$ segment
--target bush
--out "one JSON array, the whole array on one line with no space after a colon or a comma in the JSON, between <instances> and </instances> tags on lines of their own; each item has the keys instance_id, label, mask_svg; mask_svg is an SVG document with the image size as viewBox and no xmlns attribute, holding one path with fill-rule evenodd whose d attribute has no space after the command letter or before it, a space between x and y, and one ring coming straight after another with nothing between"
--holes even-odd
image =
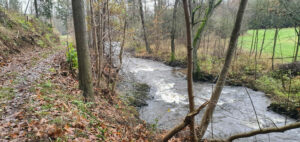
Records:
<instances>
[{"instance_id":1,"label":"bush","mask_svg":"<svg viewBox=\"0 0 300 142\"><path fill-rule=\"evenodd\" d=\"M67 59L67 61L70 65L71 69L78 69L78 63L77 52L72 43L69 43L68 48L67 55L66 53Z\"/></svg>"},{"instance_id":2,"label":"bush","mask_svg":"<svg viewBox=\"0 0 300 142\"><path fill-rule=\"evenodd\" d=\"M267 93L279 95L284 96L284 93L282 93L282 87L280 81L273 78L267 75L265 75L261 77L257 80L256 81L257 89L258 87L261 91L262 90Z\"/></svg>"}]
</instances>

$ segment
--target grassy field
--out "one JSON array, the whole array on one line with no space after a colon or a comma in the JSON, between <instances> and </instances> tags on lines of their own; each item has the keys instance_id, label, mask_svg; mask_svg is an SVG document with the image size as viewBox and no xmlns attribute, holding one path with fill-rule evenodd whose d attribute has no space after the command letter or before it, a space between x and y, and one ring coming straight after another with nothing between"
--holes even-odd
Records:
<instances>
[{"instance_id":1,"label":"grassy field","mask_svg":"<svg viewBox=\"0 0 300 142\"><path fill-rule=\"evenodd\" d=\"M287 57L293 57L295 52L294 49L295 48L296 34L294 28L285 28L279 30L277 42L275 52L275 56L276 58ZM275 29L268 29L266 32L265 40L263 49L263 53L267 53L266 54L271 56L273 51L274 37L275 33ZM239 47L242 44L243 49L246 49L250 50L252 41L252 39L253 31L255 35L256 34L255 30L248 30L239 40ZM258 35L258 52L261 48L264 33L264 29L260 29ZM284 60L286 61L290 61L293 59L291 58L287 59ZM300 58L297 59L300 60Z\"/></svg>"}]
</instances>

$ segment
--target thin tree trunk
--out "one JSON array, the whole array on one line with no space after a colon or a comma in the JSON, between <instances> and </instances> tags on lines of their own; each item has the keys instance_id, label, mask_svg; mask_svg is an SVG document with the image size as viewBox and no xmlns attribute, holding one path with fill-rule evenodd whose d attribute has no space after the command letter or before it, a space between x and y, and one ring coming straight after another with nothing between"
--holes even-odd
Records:
<instances>
[{"instance_id":1,"label":"thin tree trunk","mask_svg":"<svg viewBox=\"0 0 300 142\"><path fill-rule=\"evenodd\" d=\"M225 57L224 56L225 51L226 47L226 38L224 38L223 42L224 40L224 44L222 49L221 58Z\"/></svg>"},{"instance_id":2,"label":"thin tree trunk","mask_svg":"<svg viewBox=\"0 0 300 142\"><path fill-rule=\"evenodd\" d=\"M90 55L88 47L87 30L85 16L84 4L83 0L72 0L73 17L74 23L75 33L76 43L76 47L78 55L79 72L79 76L80 88L83 92L83 96L85 97L86 101L88 100L92 100L93 96L93 90L92 77L91 68Z\"/></svg>"},{"instance_id":3,"label":"thin tree trunk","mask_svg":"<svg viewBox=\"0 0 300 142\"><path fill-rule=\"evenodd\" d=\"M253 44L255 37L255 30L253 30L252 38L250 50L249 54L249 58L252 54Z\"/></svg>"},{"instance_id":4,"label":"thin tree trunk","mask_svg":"<svg viewBox=\"0 0 300 142\"><path fill-rule=\"evenodd\" d=\"M257 75L257 59L258 45L258 36L259 32L257 29L256 34L257 39L256 37L255 48L255 72L254 77L256 81Z\"/></svg>"},{"instance_id":5,"label":"thin tree trunk","mask_svg":"<svg viewBox=\"0 0 300 142\"><path fill-rule=\"evenodd\" d=\"M109 47L109 67L110 65L109 69L109 73L107 87L108 85L107 89L109 89L110 82L111 78L111 70L113 66L112 55L112 47L113 49L112 42L112 36L111 38L112 30L110 18L111 11L109 10L108 5L108 3L109 5L108 0L107 1L106 5L107 3L106 7L107 6L106 10L107 8L107 12L108 24L107 22L108 26L108 31Z\"/></svg>"},{"instance_id":6,"label":"thin tree trunk","mask_svg":"<svg viewBox=\"0 0 300 142\"><path fill-rule=\"evenodd\" d=\"M226 78L231 62L234 52L237 46L236 46L239 35L240 30L244 13L247 3L248 0L241 0L239 8L237 14L235 23L234 28L232 32L231 37L227 51L227 52L224 65L220 74L214 90L210 99L210 101L204 114L202 118L200 126L200 130L198 134L199 138L203 138L204 135L207 129L209 123L212 117L212 115L217 104L222 90L224 86Z\"/></svg>"},{"instance_id":7,"label":"thin tree trunk","mask_svg":"<svg viewBox=\"0 0 300 142\"><path fill-rule=\"evenodd\" d=\"M264 32L263 36L262 43L260 50L259 58L261 58L261 56L264 46L265 38L267 29L265 29Z\"/></svg>"},{"instance_id":8,"label":"thin tree trunk","mask_svg":"<svg viewBox=\"0 0 300 142\"><path fill-rule=\"evenodd\" d=\"M192 44L191 33L190 16L189 11L188 4L187 0L183 0L183 5L185 17L186 26L187 40L187 45L188 63L188 70L187 75L188 73L187 79L188 89L189 107L189 111L192 112L194 111L195 106L194 102L193 87L193 76L192 72L193 68L193 59L192 55L193 51ZM190 139L192 142L196 142L197 141L197 137L195 131L195 121L194 116L189 120L191 121L189 127L190 125Z\"/></svg>"},{"instance_id":9,"label":"thin tree trunk","mask_svg":"<svg viewBox=\"0 0 300 142\"><path fill-rule=\"evenodd\" d=\"M90 11L91 27L92 35L93 41L92 39L93 45L92 43L93 47L94 51L95 50L96 59L96 63L95 76L96 74L95 78L98 79L99 71L99 59L100 61L99 56L98 45L97 36L97 32L96 34L97 29L94 15L93 0L90 0ZM97 87L99 87L98 85Z\"/></svg>"},{"instance_id":10,"label":"thin tree trunk","mask_svg":"<svg viewBox=\"0 0 300 142\"><path fill-rule=\"evenodd\" d=\"M218 54L217 51L218 51L217 46L217 41L218 41L215 37L214 41L215 40L214 44L214 48L213 53L214 56Z\"/></svg>"},{"instance_id":11,"label":"thin tree trunk","mask_svg":"<svg viewBox=\"0 0 300 142\"><path fill-rule=\"evenodd\" d=\"M298 31L296 27L295 26L295 30L297 34L297 38L298 37L296 49L294 58L294 62L298 61L297 60L299 50L300 42L300 26Z\"/></svg>"},{"instance_id":12,"label":"thin tree trunk","mask_svg":"<svg viewBox=\"0 0 300 142\"><path fill-rule=\"evenodd\" d=\"M147 37L145 23L144 19L143 8L142 1L141 0L137 0L139 1L139 5L140 13L141 20L143 31L144 40L147 52L150 53L152 53L152 51L148 42Z\"/></svg>"},{"instance_id":13,"label":"thin tree trunk","mask_svg":"<svg viewBox=\"0 0 300 142\"><path fill-rule=\"evenodd\" d=\"M38 7L37 0L34 0L34 4L36 16L36 18L40 18L39 17Z\"/></svg>"},{"instance_id":14,"label":"thin tree trunk","mask_svg":"<svg viewBox=\"0 0 300 142\"><path fill-rule=\"evenodd\" d=\"M259 31L260 30L256 29L255 37L253 47L254 45L253 52L254 53L255 53L257 49L258 43L258 37Z\"/></svg>"},{"instance_id":15,"label":"thin tree trunk","mask_svg":"<svg viewBox=\"0 0 300 142\"><path fill-rule=\"evenodd\" d=\"M98 33L97 32L98 36L98 49L99 55L98 68L99 72L98 73L97 86L100 87L101 85L102 74L102 70L103 62L102 62L104 51L105 46L104 43L105 31L106 27L105 20L106 7L104 6L101 13L101 10L100 5L101 1L98 0L99 9L98 10L99 22L98 26L99 25L97 29ZM103 5L106 5L106 1L105 2L104 0Z\"/></svg>"},{"instance_id":16,"label":"thin tree trunk","mask_svg":"<svg viewBox=\"0 0 300 142\"><path fill-rule=\"evenodd\" d=\"M92 31L93 29L92 24L93 26L92 22L91 7L91 3L93 3L93 1L89 0L91 1L86 0L86 9L87 17L87 21L88 27L87 25L88 39L88 47L93 47L93 31Z\"/></svg>"},{"instance_id":17,"label":"thin tree trunk","mask_svg":"<svg viewBox=\"0 0 300 142\"><path fill-rule=\"evenodd\" d=\"M278 34L278 30L277 26L275 30L274 41L273 47L272 58L272 70L274 70L274 63L275 53L276 45Z\"/></svg>"},{"instance_id":18,"label":"thin tree trunk","mask_svg":"<svg viewBox=\"0 0 300 142\"><path fill-rule=\"evenodd\" d=\"M171 61L172 63L175 59L175 42L176 26L176 19L177 7L179 0L175 0L175 2L173 12L172 26L171 35Z\"/></svg>"},{"instance_id":19,"label":"thin tree trunk","mask_svg":"<svg viewBox=\"0 0 300 142\"><path fill-rule=\"evenodd\" d=\"M210 35L208 35L208 39L206 51L206 55L208 56L208 52L210 40Z\"/></svg>"},{"instance_id":20,"label":"thin tree trunk","mask_svg":"<svg viewBox=\"0 0 300 142\"><path fill-rule=\"evenodd\" d=\"M160 34L159 19L159 12L161 8L160 6L157 6L156 0L154 2L154 13L155 11L154 18L155 16L154 21L155 37L155 52L158 52L160 47L160 42L159 38ZM160 1L157 2L160 3Z\"/></svg>"},{"instance_id":21,"label":"thin tree trunk","mask_svg":"<svg viewBox=\"0 0 300 142\"><path fill-rule=\"evenodd\" d=\"M124 48L126 36L126 32L127 22L126 16L125 18L123 30L123 38L120 51L119 58L120 65L122 65L123 61L122 55L123 55Z\"/></svg>"},{"instance_id":22,"label":"thin tree trunk","mask_svg":"<svg viewBox=\"0 0 300 142\"><path fill-rule=\"evenodd\" d=\"M31 0L28 0L25 10L24 15L26 15L27 11L30 1Z\"/></svg>"}]
</instances>

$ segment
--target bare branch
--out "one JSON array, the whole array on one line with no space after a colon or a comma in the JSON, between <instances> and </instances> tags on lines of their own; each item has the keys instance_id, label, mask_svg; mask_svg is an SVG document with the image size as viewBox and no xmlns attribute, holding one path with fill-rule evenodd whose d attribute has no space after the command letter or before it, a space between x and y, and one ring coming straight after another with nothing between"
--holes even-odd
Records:
<instances>
[{"instance_id":1,"label":"bare branch","mask_svg":"<svg viewBox=\"0 0 300 142\"><path fill-rule=\"evenodd\" d=\"M209 102L210 101L206 101L205 103L198 107L199 108L194 111L190 113L185 117L184 121L170 131L164 136L162 141L165 142L166 142L172 137L187 126L188 125L189 125L191 121L191 117L192 118L200 112Z\"/></svg>"},{"instance_id":2,"label":"bare branch","mask_svg":"<svg viewBox=\"0 0 300 142\"><path fill-rule=\"evenodd\" d=\"M258 123L258 127L261 129L260 125L256 111L256 110L253 103L252 99L246 87L245 89L249 98L251 102L251 104L255 114L257 123Z\"/></svg>"},{"instance_id":3,"label":"bare branch","mask_svg":"<svg viewBox=\"0 0 300 142\"><path fill-rule=\"evenodd\" d=\"M300 122L295 122L297 123L290 124L282 127L278 127L266 128L256 130L244 133L238 134L231 136L228 138L224 140L225 139L217 140L218 139L214 140L209 140L207 141L214 142L230 142L237 139L242 138L244 138L254 136L260 134L264 134L276 132L285 132L285 131L297 128L300 128Z\"/></svg>"}]
</instances>

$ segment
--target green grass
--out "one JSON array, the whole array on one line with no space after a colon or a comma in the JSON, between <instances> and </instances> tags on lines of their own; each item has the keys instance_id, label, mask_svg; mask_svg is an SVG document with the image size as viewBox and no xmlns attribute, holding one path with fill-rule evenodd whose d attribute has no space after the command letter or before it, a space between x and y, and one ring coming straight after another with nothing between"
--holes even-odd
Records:
<instances>
[{"instance_id":1,"label":"green grass","mask_svg":"<svg viewBox=\"0 0 300 142\"><path fill-rule=\"evenodd\" d=\"M1 102L4 101L13 99L15 95L15 90L13 88L5 87L0 87L0 100Z\"/></svg>"},{"instance_id":2,"label":"green grass","mask_svg":"<svg viewBox=\"0 0 300 142\"><path fill-rule=\"evenodd\" d=\"M288 57L293 57L295 52L294 49L295 48L296 34L294 28L285 28L279 30L277 42L275 52L275 58ZM268 29L266 33L266 35L264 44L263 53L267 54L270 57L272 55L273 49L275 30L276 29ZM243 39L243 46L241 46L245 49L250 50L252 41L252 37L253 31L255 35L257 33L253 30L248 30L239 40L239 46L240 46L242 42L242 37ZM263 38L264 30L264 29L260 29L258 35L258 52L261 48ZM292 58L288 58L290 59L286 59L286 61L292 61ZM299 56L297 60L300 60Z\"/></svg>"}]
</instances>

